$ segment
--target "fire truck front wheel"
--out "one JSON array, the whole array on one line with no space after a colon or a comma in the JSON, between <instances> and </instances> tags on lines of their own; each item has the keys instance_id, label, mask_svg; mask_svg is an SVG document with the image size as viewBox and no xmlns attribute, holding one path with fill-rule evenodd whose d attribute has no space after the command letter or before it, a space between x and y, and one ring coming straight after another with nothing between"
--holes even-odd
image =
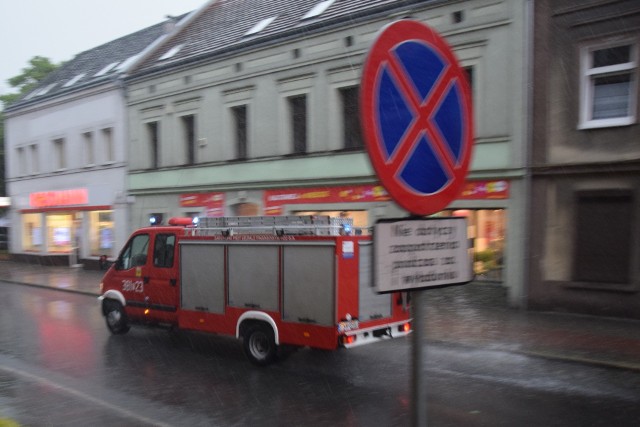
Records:
<instances>
[{"instance_id":1,"label":"fire truck front wheel","mask_svg":"<svg viewBox=\"0 0 640 427\"><path fill-rule=\"evenodd\" d=\"M106 299L103 304L103 311L105 318L106 324L111 333L117 335L127 333L130 328L124 308L120 302L114 300Z\"/></svg>"},{"instance_id":2,"label":"fire truck front wheel","mask_svg":"<svg viewBox=\"0 0 640 427\"><path fill-rule=\"evenodd\" d=\"M259 366L265 366L275 361L277 354L277 345L276 345L273 331L270 326L256 322L247 328L243 336L243 344L245 352L251 362Z\"/></svg>"}]
</instances>

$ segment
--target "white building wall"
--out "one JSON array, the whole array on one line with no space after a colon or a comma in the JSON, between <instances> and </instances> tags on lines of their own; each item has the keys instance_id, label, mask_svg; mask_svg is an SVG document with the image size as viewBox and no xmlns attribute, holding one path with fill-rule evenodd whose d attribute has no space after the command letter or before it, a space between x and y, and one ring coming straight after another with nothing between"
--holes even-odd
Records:
<instances>
[{"instance_id":1,"label":"white building wall","mask_svg":"<svg viewBox=\"0 0 640 427\"><path fill-rule=\"evenodd\" d=\"M7 113L6 122L7 191L12 200L11 213L12 221L10 247L12 253L23 253L21 213L25 210L34 211L29 199L31 193L56 192L74 189L86 189L88 194L87 203L83 205L46 207L41 211L87 211L96 206L108 206L115 211L114 216L118 221L114 228L114 248L120 248L130 232L126 227L128 205L118 202L126 198L126 142L127 136L123 92L112 86L89 92L83 92L64 98L40 103ZM94 159L90 163L87 157L86 142L82 135L87 132L93 133ZM55 139L64 139L65 164L61 169L54 144ZM87 243L86 226L82 225L85 233L81 240L83 247L79 257L87 257L89 253ZM112 149L109 155L105 142L105 129L110 129ZM18 162L18 151L21 147L28 152L24 163ZM29 152L31 146L37 146L37 162ZM37 255L45 255L45 251Z\"/></svg>"}]
</instances>

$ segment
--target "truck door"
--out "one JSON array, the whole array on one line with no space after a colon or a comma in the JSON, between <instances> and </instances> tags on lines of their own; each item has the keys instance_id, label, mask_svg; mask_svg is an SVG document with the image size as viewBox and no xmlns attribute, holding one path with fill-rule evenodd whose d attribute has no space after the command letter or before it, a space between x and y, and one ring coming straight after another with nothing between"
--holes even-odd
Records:
<instances>
[{"instance_id":1,"label":"truck door","mask_svg":"<svg viewBox=\"0 0 640 427\"><path fill-rule=\"evenodd\" d=\"M144 309L144 313L136 314L129 312L129 314L147 321L164 322L173 323L176 319L177 301L178 297L177 286L177 275L175 265L175 250L176 237L174 233L155 232L155 231L137 234L130 239L116 262L114 274L114 281L120 285L128 307Z\"/></svg>"},{"instance_id":2,"label":"truck door","mask_svg":"<svg viewBox=\"0 0 640 427\"><path fill-rule=\"evenodd\" d=\"M135 235L131 238L123 249L115 264L115 268L113 274L113 286L120 289L126 301L126 305L132 307L142 307L145 303L145 285L143 277L147 274L146 268L149 249L150 237L149 233L141 233Z\"/></svg>"},{"instance_id":3,"label":"truck door","mask_svg":"<svg viewBox=\"0 0 640 427\"><path fill-rule=\"evenodd\" d=\"M175 257L176 251L176 237L175 233L167 232L158 232L154 237L152 256L146 274L143 275L143 282L145 283L144 292L154 319L171 323L175 322L177 318L178 296L178 270Z\"/></svg>"}]
</instances>

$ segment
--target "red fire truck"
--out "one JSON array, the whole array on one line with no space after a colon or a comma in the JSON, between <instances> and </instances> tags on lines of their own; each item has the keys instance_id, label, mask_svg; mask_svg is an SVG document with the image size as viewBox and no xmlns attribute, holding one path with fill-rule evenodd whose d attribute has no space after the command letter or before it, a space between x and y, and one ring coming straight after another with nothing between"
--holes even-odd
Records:
<instances>
[{"instance_id":1,"label":"red fire truck","mask_svg":"<svg viewBox=\"0 0 640 427\"><path fill-rule=\"evenodd\" d=\"M117 259L106 273L101 284L101 305L108 329L114 334L127 333L132 323L232 335L242 339L246 356L256 365L267 365L276 359L279 346L307 346L322 349L347 348L389 338L403 336L411 332L409 310L404 294L376 294L372 282L372 237L353 229L349 220L325 216L250 217L205 218L193 225L190 218L172 218L167 226L153 226L140 229L133 233Z\"/></svg>"}]
</instances>

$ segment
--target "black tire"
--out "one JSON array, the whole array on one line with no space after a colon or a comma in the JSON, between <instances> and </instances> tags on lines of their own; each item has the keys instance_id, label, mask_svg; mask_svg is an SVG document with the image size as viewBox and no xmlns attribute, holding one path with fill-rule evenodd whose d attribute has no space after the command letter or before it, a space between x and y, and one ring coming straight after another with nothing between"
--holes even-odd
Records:
<instances>
[{"instance_id":1,"label":"black tire","mask_svg":"<svg viewBox=\"0 0 640 427\"><path fill-rule=\"evenodd\" d=\"M130 329L130 327L127 316L121 303L114 300L105 300L103 304L103 311L105 318L106 324L111 333L115 335L119 335L127 333Z\"/></svg>"},{"instance_id":2,"label":"black tire","mask_svg":"<svg viewBox=\"0 0 640 427\"><path fill-rule=\"evenodd\" d=\"M277 346L275 342L274 333L271 327L267 325L257 323L248 327L243 336L243 344L245 353L249 360L256 365L261 366L265 366L270 364L276 360L277 354Z\"/></svg>"}]
</instances>

